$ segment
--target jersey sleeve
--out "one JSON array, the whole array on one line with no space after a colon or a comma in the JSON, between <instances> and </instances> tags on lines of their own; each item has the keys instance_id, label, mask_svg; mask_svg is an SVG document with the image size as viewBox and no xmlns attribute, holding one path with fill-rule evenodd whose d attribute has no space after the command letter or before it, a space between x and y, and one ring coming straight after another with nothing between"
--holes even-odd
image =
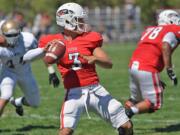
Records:
<instances>
[{"instance_id":1,"label":"jersey sleeve","mask_svg":"<svg viewBox=\"0 0 180 135\"><path fill-rule=\"evenodd\" d=\"M174 29L174 33L178 41L179 44L180 42L180 26L176 25L175 24L173 31Z\"/></svg>"},{"instance_id":2,"label":"jersey sleeve","mask_svg":"<svg viewBox=\"0 0 180 135\"><path fill-rule=\"evenodd\" d=\"M172 32L168 32L163 38L162 42L167 42L171 47L172 48L173 48L177 45L178 41L175 34Z\"/></svg>"},{"instance_id":3,"label":"jersey sleeve","mask_svg":"<svg viewBox=\"0 0 180 135\"><path fill-rule=\"evenodd\" d=\"M38 46L40 48L44 48L48 42L47 37L48 36L43 36L39 39Z\"/></svg>"},{"instance_id":4,"label":"jersey sleeve","mask_svg":"<svg viewBox=\"0 0 180 135\"><path fill-rule=\"evenodd\" d=\"M44 55L44 50L41 48L34 48L36 49L32 49L26 52L23 57L23 61L29 62L39 58L42 58Z\"/></svg>"},{"instance_id":5,"label":"jersey sleeve","mask_svg":"<svg viewBox=\"0 0 180 135\"><path fill-rule=\"evenodd\" d=\"M63 39L62 35L60 34L50 34L46 35L41 36L40 40L39 38L38 47L40 48L44 48L47 44L49 42L55 39Z\"/></svg>"},{"instance_id":6,"label":"jersey sleeve","mask_svg":"<svg viewBox=\"0 0 180 135\"><path fill-rule=\"evenodd\" d=\"M24 44L26 51L37 48L37 41L35 37L32 33L26 32L21 32L21 36L22 34Z\"/></svg>"},{"instance_id":7,"label":"jersey sleeve","mask_svg":"<svg viewBox=\"0 0 180 135\"><path fill-rule=\"evenodd\" d=\"M32 42L29 49L33 49L37 48L37 44L38 44L36 39L37 38L33 37Z\"/></svg>"},{"instance_id":8,"label":"jersey sleeve","mask_svg":"<svg viewBox=\"0 0 180 135\"><path fill-rule=\"evenodd\" d=\"M89 37L89 38L92 43L94 49L97 47L101 47L103 43L103 39L101 34L96 32L91 32L90 36Z\"/></svg>"}]
</instances>

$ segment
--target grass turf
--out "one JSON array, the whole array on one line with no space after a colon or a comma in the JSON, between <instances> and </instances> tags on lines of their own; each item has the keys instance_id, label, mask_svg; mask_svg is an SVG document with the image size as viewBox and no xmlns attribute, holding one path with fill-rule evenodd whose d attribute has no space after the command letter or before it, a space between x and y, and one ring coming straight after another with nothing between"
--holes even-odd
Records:
<instances>
[{"instance_id":1,"label":"grass turf","mask_svg":"<svg viewBox=\"0 0 180 135\"><path fill-rule=\"evenodd\" d=\"M62 85L58 88L54 88L48 84L48 74L46 69L41 60L32 63L33 72L39 85L41 96L41 104L39 108L33 109L28 107L24 107L25 111L25 114L22 118L16 115L14 107L9 104L5 109L3 116L0 119L0 135L55 135L58 133L59 123L59 114L64 95L64 91ZM161 75L162 80L166 82L167 86L164 95L164 105L162 109L153 114L146 114L134 116L132 120L134 124L135 135L180 135L180 89L179 84L177 87L173 87L165 72L163 71ZM101 83L115 98L119 100L123 103L129 97L128 78L128 63L131 55L136 45L124 44L115 44L113 45L107 45L103 47L112 59L113 63L113 69L109 70L97 68L98 73L100 77ZM95 114L91 113L92 119L89 120L85 114L82 116L74 135L117 135L116 130L112 128L110 124L107 123ZM173 62L175 65L175 70L178 77L180 78L180 68L179 57L180 51L178 48L173 55ZM22 95L18 87L16 88L15 96Z\"/></svg>"}]
</instances>

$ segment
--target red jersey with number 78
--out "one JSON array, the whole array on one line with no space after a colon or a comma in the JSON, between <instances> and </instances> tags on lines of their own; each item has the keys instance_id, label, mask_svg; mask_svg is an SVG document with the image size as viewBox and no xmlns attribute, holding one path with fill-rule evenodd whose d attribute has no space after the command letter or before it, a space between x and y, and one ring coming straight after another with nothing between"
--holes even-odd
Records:
<instances>
[{"instance_id":1,"label":"red jersey with number 78","mask_svg":"<svg viewBox=\"0 0 180 135\"><path fill-rule=\"evenodd\" d=\"M96 72L95 64L88 64L87 61L80 57L80 54L87 55L93 55L93 52L96 47L101 47L102 45L102 41L103 41L102 37L99 33L95 32L87 32L89 33L85 33L70 41L66 40L62 34L58 34L43 36L39 41L39 47L43 47L50 41L54 39L59 39L63 41L65 43L66 47L66 51L64 56L60 59L59 60L57 64L59 70L61 74L63 79L64 87L67 89L78 87L82 87L85 86L99 83L99 79Z\"/></svg>"},{"instance_id":2,"label":"red jersey with number 78","mask_svg":"<svg viewBox=\"0 0 180 135\"><path fill-rule=\"evenodd\" d=\"M178 44L180 37L180 26L174 25L162 25L158 26L155 26L149 27L143 32L137 47L133 53L133 54L130 61L129 67L132 68L132 66L134 66L140 70L143 70L153 72L160 72L163 70L164 66L163 58L162 53L162 48L163 38L168 34L174 35L175 38L177 38L177 42L176 44L172 46L172 50L174 47L175 49Z\"/></svg>"}]
</instances>

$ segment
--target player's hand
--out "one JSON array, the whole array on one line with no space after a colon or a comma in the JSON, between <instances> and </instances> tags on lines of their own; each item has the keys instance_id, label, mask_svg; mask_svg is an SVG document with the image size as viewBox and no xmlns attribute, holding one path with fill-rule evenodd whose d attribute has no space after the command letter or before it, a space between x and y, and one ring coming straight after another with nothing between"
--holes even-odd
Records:
<instances>
[{"instance_id":1,"label":"player's hand","mask_svg":"<svg viewBox=\"0 0 180 135\"><path fill-rule=\"evenodd\" d=\"M95 56L91 55L92 56L88 56L86 55L80 54L80 58L81 57L89 63L87 64L94 64L96 61L97 60Z\"/></svg>"},{"instance_id":2,"label":"player's hand","mask_svg":"<svg viewBox=\"0 0 180 135\"><path fill-rule=\"evenodd\" d=\"M44 52L47 52L49 48L57 42L60 40L57 39L55 39L51 41L46 44L44 48L43 47Z\"/></svg>"},{"instance_id":3,"label":"player's hand","mask_svg":"<svg viewBox=\"0 0 180 135\"><path fill-rule=\"evenodd\" d=\"M49 42L43 49L45 53L46 52L47 52L49 48L51 45Z\"/></svg>"},{"instance_id":4,"label":"player's hand","mask_svg":"<svg viewBox=\"0 0 180 135\"><path fill-rule=\"evenodd\" d=\"M0 35L0 47L9 47L9 46L4 36Z\"/></svg>"},{"instance_id":5,"label":"player's hand","mask_svg":"<svg viewBox=\"0 0 180 135\"><path fill-rule=\"evenodd\" d=\"M174 72L172 68L167 68L167 73L169 77L172 81L172 82L175 87L178 83L178 80L175 73Z\"/></svg>"},{"instance_id":6,"label":"player's hand","mask_svg":"<svg viewBox=\"0 0 180 135\"><path fill-rule=\"evenodd\" d=\"M60 83L59 79L56 74L57 73L52 73L50 74L49 75L49 84L51 85L52 84L54 88L58 87Z\"/></svg>"},{"instance_id":7,"label":"player's hand","mask_svg":"<svg viewBox=\"0 0 180 135\"><path fill-rule=\"evenodd\" d=\"M164 82L160 80L160 84L164 90L166 87L166 83L164 83Z\"/></svg>"}]
</instances>

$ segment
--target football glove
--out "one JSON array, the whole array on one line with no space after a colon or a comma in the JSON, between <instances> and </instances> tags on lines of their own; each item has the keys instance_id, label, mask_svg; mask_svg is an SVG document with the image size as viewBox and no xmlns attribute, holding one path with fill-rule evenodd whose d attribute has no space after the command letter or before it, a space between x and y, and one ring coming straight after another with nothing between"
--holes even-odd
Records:
<instances>
[{"instance_id":1,"label":"football glove","mask_svg":"<svg viewBox=\"0 0 180 135\"><path fill-rule=\"evenodd\" d=\"M167 68L167 73L169 77L172 81L173 85L177 86L176 85L178 84L178 80L175 73L174 72L172 68Z\"/></svg>"},{"instance_id":2,"label":"football glove","mask_svg":"<svg viewBox=\"0 0 180 135\"><path fill-rule=\"evenodd\" d=\"M164 83L164 82L160 80L160 84L164 90L166 87L166 83Z\"/></svg>"},{"instance_id":3,"label":"football glove","mask_svg":"<svg viewBox=\"0 0 180 135\"><path fill-rule=\"evenodd\" d=\"M51 85L52 84L54 88L58 87L60 83L59 79L56 74L57 73L52 73L50 74L49 75L49 84Z\"/></svg>"}]
</instances>

